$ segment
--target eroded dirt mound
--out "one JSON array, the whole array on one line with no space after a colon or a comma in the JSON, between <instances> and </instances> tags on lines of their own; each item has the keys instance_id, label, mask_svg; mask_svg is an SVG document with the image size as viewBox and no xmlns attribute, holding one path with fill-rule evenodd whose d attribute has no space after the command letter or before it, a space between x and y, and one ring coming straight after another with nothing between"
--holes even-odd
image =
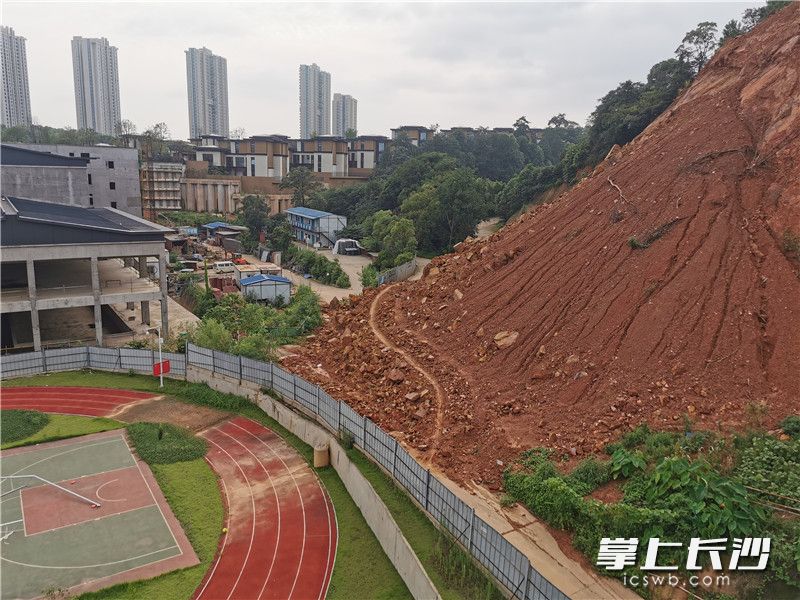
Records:
<instances>
[{"instance_id":1,"label":"eroded dirt mound","mask_svg":"<svg viewBox=\"0 0 800 600\"><path fill-rule=\"evenodd\" d=\"M503 463L528 446L546 445L576 456L597 450L641 421L662 428L680 428L688 418L699 428L739 429L761 421L770 427L800 405L800 262L796 247L800 234L800 6L796 3L722 49L675 104L630 145L613 151L592 175L556 201L532 211L487 240L467 241L453 254L433 260L423 280L368 293L348 307L330 311L322 331L285 364L320 383L431 458L455 479L497 484ZM431 380L442 386L438 396Z\"/></svg>"}]
</instances>

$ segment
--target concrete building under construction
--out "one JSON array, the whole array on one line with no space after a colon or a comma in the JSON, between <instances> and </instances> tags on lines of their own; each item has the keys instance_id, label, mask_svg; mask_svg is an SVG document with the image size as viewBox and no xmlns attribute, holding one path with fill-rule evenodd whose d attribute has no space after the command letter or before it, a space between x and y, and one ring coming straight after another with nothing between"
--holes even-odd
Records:
<instances>
[{"instance_id":1,"label":"concrete building under construction","mask_svg":"<svg viewBox=\"0 0 800 600\"><path fill-rule=\"evenodd\" d=\"M89 208L5 196L0 199L0 233L2 248L2 278L0 282L0 315L2 319L2 346L4 350L26 348L40 349L93 338L101 346L105 336L130 331L114 305L131 310L137 302L141 304L141 321L150 324L150 302L160 302L162 337L168 334L165 234L172 230L113 208ZM147 261L154 256L158 262L158 281L148 278Z\"/></svg>"}]
</instances>

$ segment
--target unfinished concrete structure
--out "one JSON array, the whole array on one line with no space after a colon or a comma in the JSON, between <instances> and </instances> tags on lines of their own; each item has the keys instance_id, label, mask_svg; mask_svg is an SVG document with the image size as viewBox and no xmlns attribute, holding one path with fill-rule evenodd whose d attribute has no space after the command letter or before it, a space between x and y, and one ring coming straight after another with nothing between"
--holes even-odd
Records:
<instances>
[{"instance_id":1,"label":"unfinished concrete structure","mask_svg":"<svg viewBox=\"0 0 800 600\"><path fill-rule=\"evenodd\" d=\"M135 302L141 302L142 322L150 324L150 302L159 300L161 309L162 337L168 334L165 234L172 230L112 208L87 208L5 196L0 199L0 235L2 239L2 276L0 288L0 315L2 319L2 348L33 348L37 351L45 345L61 345L81 338L80 332L70 330L70 311L93 309L93 322L87 326L93 330L97 344L102 346L104 334L115 320L121 320L111 305L124 304L131 308ZM157 257L159 282L151 282L147 275L147 257Z\"/></svg>"}]
</instances>

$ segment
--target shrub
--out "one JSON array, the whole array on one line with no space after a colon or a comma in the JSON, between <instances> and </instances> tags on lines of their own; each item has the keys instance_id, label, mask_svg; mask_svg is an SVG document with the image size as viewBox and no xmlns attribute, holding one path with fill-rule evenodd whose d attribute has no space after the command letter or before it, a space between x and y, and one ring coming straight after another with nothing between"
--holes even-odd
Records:
<instances>
[{"instance_id":1,"label":"shrub","mask_svg":"<svg viewBox=\"0 0 800 600\"><path fill-rule=\"evenodd\" d=\"M378 285L378 274L376 268L371 264L362 269L361 278L361 283L364 288L377 287Z\"/></svg>"},{"instance_id":2,"label":"shrub","mask_svg":"<svg viewBox=\"0 0 800 600\"><path fill-rule=\"evenodd\" d=\"M643 453L637 450L632 452L624 448L620 448L613 453L611 460L611 474L615 480L620 476L628 478L637 471L645 469L646 465Z\"/></svg>"},{"instance_id":3,"label":"shrub","mask_svg":"<svg viewBox=\"0 0 800 600\"><path fill-rule=\"evenodd\" d=\"M672 508L687 515L686 521L692 523L695 532L706 537L751 535L766 521L766 513L752 502L746 490L741 484L720 475L711 469L707 462L700 460L692 462L682 457L668 457L661 461L650 475L645 496L648 506L656 508Z\"/></svg>"},{"instance_id":4,"label":"shrub","mask_svg":"<svg viewBox=\"0 0 800 600\"><path fill-rule=\"evenodd\" d=\"M351 450L354 445L354 437L352 433L342 427L339 431L339 439L342 446L345 450Z\"/></svg>"},{"instance_id":5,"label":"shrub","mask_svg":"<svg viewBox=\"0 0 800 600\"><path fill-rule=\"evenodd\" d=\"M0 441L3 443L15 442L26 438L38 432L47 425L50 419L49 415L38 411L13 409L7 410L0 410Z\"/></svg>"},{"instance_id":6,"label":"shrub","mask_svg":"<svg viewBox=\"0 0 800 600\"><path fill-rule=\"evenodd\" d=\"M792 438L796 438L800 437L800 415L792 415L785 418L780 424L781 429L783 430L785 434L791 436Z\"/></svg>"},{"instance_id":7,"label":"shrub","mask_svg":"<svg viewBox=\"0 0 800 600\"><path fill-rule=\"evenodd\" d=\"M336 286L342 288L347 288L351 286L349 278L336 260L329 260L325 256L314 251L305 249L292 245L287 250L284 255L284 262L294 270L305 274L309 274L315 279L324 284Z\"/></svg>"},{"instance_id":8,"label":"shrub","mask_svg":"<svg viewBox=\"0 0 800 600\"><path fill-rule=\"evenodd\" d=\"M783 442L771 436L753 437L750 445L742 452L740 464L735 473L735 479L743 484L761 491L757 493L767 500L789 505L800 510L800 501L787 499L787 497L797 498L800 487L800 437L787 442ZM785 498L777 498L771 494L779 494Z\"/></svg>"},{"instance_id":9,"label":"shrub","mask_svg":"<svg viewBox=\"0 0 800 600\"><path fill-rule=\"evenodd\" d=\"M564 480L577 494L584 496L588 494L611 479L610 463L599 461L593 457L589 457L581 462Z\"/></svg>"},{"instance_id":10,"label":"shrub","mask_svg":"<svg viewBox=\"0 0 800 600\"><path fill-rule=\"evenodd\" d=\"M129 436L138 455L141 459L150 464L165 464L188 461L203 457L207 451L206 442L186 429L165 423L151 423L143 422L129 425L127 429Z\"/></svg>"},{"instance_id":11,"label":"shrub","mask_svg":"<svg viewBox=\"0 0 800 600\"><path fill-rule=\"evenodd\" d=\"M551 477L538 484L531 487L527 495L526 504L544 521L556 527L573 529L578 521L583 501L581 497L566 484L564 480L558 477Z\"/></svg>"}]
</instances>

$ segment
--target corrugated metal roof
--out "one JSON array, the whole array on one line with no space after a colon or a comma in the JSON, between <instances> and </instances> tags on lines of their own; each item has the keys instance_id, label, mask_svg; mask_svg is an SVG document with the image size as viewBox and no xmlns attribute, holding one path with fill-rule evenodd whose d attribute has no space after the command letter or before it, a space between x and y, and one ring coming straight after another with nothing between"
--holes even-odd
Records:
<instances>
[{"instance_id":1,"label":"corrugated metal roof","mask_svg":"<svg viewBox=\"0 0 800 600\"><path fill-rule=\"evenodd\" d=\"M291 284L291 281L288 279L283 277L272 275L261 274L257 274L240 280L240 284L244 286L249 285L260 283L269 282L284 283Z\"/></svg>"},{"instance_id":2,"label":"corrugated metal roof","mask_svg":"<svg viewBox=\"0 0 800 600\"><path fill-rule=\"evenodd\" d=\"M337 216L332 213L309 208L305 207L294 207L287 210L287 213L313 219L321 218L322 217Z\"/></svg>"}]
</instances>

